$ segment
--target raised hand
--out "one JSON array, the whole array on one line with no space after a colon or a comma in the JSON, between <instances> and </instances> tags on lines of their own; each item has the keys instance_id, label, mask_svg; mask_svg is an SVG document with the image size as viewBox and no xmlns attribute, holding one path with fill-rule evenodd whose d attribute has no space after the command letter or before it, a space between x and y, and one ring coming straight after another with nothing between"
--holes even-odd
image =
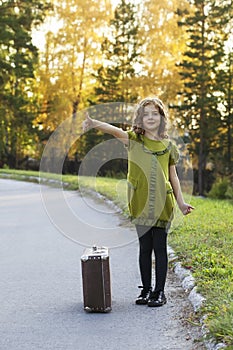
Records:
<instances>
[{"instance_id":1,"label":"raised hand","mask_svg":"<svg viewBox=\"0 0 233 350\"><path fill-rule=\"evenodd\" d=\"M83 132L87 132L89 130L93 127L93 118L92 120L87 112L86 113L86 118L83 122L82 124Z\"/></svg>"}]
</instances>

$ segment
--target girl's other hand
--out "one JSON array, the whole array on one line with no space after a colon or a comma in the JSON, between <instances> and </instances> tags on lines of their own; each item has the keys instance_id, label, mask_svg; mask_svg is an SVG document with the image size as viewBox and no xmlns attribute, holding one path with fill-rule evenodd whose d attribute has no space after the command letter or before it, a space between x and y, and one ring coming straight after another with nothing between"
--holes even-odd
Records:
<instances>
[{"instance_id":1,"label":"girl's other hand","mask_svg":"<svg viewBox=\"0 0 233 350\"><path fill-rule=\"evenodd\" d=\"M182 210L183 215L187 215L191 213L195 208L189 204L185 203L180 207L181 212Z\"/></svg>"}]
</instances>

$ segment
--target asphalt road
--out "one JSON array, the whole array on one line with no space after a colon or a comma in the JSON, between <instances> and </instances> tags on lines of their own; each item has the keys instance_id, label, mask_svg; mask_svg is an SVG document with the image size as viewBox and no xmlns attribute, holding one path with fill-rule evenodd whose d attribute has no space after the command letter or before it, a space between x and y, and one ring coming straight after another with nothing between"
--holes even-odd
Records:
<instances>
[{"instance_id":1,"label":"asphalt road","mask_svg":"<svg viewBox=\"0 0 233 350\"><path fill-rule=\"evenodd\" d=\"M184 320L192 313L192 309L183 292L179 282L171 271L169 273L166 289L168 303L160 308L151 308L135 305L134 301L138 293L137 287L140 283L138 264L138 246L134 230L123 222L121 217L105 204L88 199L88 208L83 205L83 198L76 192L65 192L68 210L59 208L58 213L51 213L50 203L52 208L59 205L59 200L54 189L44 187L41 195L40 186L36 184L0 179L0 326L0 350L7 350L85 350L98 350L102 349L117 350L121 349L136 350L148 349L157 350L185 350L204 349L203 345L196 341L200 335L198 328L192 326ZM83 307L80 258L84 250L84 245L90 245L94 242L98 244L102 242L110 247L110 258L112 289L112 312L107 314L89 314L84 311ZM56 197L44 200L46 190ZM73 212L73 217L69 218L69 210ZM70 228L68 222L74 220ZM59 212L60 218L55 217Z\"/></svg>"}]
</instances>

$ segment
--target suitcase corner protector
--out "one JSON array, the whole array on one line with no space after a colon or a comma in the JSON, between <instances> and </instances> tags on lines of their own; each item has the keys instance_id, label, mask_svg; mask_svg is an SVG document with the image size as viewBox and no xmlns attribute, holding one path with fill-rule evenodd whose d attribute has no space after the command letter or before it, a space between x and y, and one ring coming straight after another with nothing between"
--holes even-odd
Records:
<instances>
[{"instance_id":1,"label":"suitcase corner protector","mask_svg":"<svg viewBox=\"0 0 233 350\"><path fill-rule=\"evenodd\" d=\"M107 307L105 310L106 313L111 311L113 309L111 307Z\"/></svg>"},{"instance_id":2,"label":"suitcase corner protector","mask_svg":"<svg viewBox=\"0 0 233 350\"><path fill-rule=\"evenodd\" d=\"M82 263L83 262L86 262L88 260L88 256L87 255L83 255L81 258Z\"/></svg>"}]
</instances>

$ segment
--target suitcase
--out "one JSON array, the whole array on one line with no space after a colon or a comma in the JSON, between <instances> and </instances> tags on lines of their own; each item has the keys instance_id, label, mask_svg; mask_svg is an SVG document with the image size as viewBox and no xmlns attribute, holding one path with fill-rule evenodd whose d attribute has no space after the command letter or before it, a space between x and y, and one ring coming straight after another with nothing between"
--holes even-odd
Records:
<instances>
[{"instance_id":1,"label":"suitcase","mask_svg":"<svg viewBox=\"0 0 233 350\"><path fill-rule=\"evenodd\" d=\"M82 276L83 286L83 292L84 310L88 312L107 312L111 311L111 285L110 278L109 255L108 248L104 247L98 247L94 246L91 248L86 249L81 257Z\"/></svg>"}]
</instances>

